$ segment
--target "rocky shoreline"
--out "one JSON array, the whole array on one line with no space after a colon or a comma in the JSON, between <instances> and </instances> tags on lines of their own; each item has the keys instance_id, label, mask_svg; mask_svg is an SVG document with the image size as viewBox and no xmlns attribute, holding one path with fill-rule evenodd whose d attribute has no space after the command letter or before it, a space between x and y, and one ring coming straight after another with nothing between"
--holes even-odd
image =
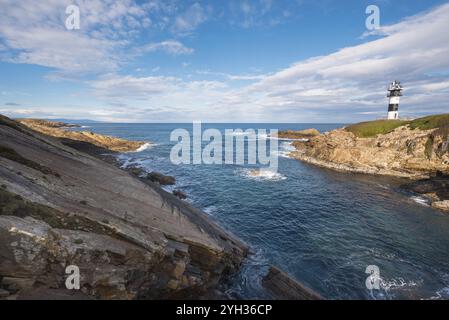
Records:
<instances>
[{"instance_id":1,"label":"rocky shoreline","mask_svg":"<svg viewBox=\"0 0 449 320\"><path fill-rule=\"evenodd\" d=\"M164 191L151 181L144 182L125 171L65 144L65 139L58 139L36 132L16 121L0 116L0 294L7 299L25 299L29 298L46 299L60 298L117 299L137 299L224 298L224 293L220 289L227 280L228 276L236 272L249 251L246 245L211 221L204 213L173 195ZM70 265L75 265L80 269L81 289L75 292L65 289L66 269ZM89 146L90 151L105 151L101 148ZM86 141L79 145L86 149Z\"/></svg>"},{"instance_id":2,"label":"rocky shoreline","mask_svg":"<svg viewBox=\"0 0 449 320\"><path fill-rule=\"evenodd\" d=\"M445 122L438 127L427 129L412 128L409 124L401 125L387 132L366 137L360 137L346 128L337 129L330 132L309 137L308 139L293 141L293 146L297 149L289 155L298 160L325 168L343 172L398 177L421 181L420 185L426 185L426 188L410 187L409 190L422 194L430 198L432 206L440 210L449 211L449 198L447 192L437 192L436 188L442 188L440 183L449 173L449 145L448 134L449 123ZM291 131L289 137L296 136ZM447 184L443 184L443 188L447 188Z\"/></svg>"},{"instance_id":3,"label":"rocky shoreline","mask_svg":"<svg viewBox=\"0 0 449 320\"><path fill-rule=\"evenodd\" d=\"M132 152L137 150L148 144L148 142L140 141L131 141L99 134L88 131L71 131L66 128L79 128L79 125L38 119L19 119L18 121L22 124L33 130L43 134L62 139L65 144L71 144L74 146L78 145L82 143L87 143L86 147L94 145L92 146L115 152Z\"/></svg>"},{"instance_id":4,"label":"rocky shoreline","mask_svg":"<svg viewBox=\"0 0 449 320\"><path fill-rule=\"evenodd\" d=\"M170 193L163 190L159 185L175 183L175 178L154 172L148 174L139 168L132 167L122 170L115 156L117 141L130 149L143 144L94 134L102 142L94 144L85 139L77 141L70 131L59 129L73 126L62 123L23 119L17 122L0 115L0 253L0 299L230 299L225 293L228 279L238 271L250 249L237 238L217 225L204 213L183 201L187 195L180 190ZM319 296L310 296L311 291L279 270L274 277L270 272L262 282L275 299L293 298L314 299ZM74 291L65 288L66 269L70 264L79 267L81 274L81 289ZM284 286L277 285L281 279Z\"/></svg>"}]
</instances>

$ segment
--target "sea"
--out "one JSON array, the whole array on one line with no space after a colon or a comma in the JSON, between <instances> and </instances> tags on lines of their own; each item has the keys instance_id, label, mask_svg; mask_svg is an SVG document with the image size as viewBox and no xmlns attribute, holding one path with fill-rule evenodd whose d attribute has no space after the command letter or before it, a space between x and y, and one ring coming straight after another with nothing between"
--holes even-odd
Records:
<instances>
[{"instance_id":1,"label":"sea","mask_svg":"<svg viewBox=\"0 0 449 320\"><path fill-rule=\"evenodd\" d=\"M192 135L192 123L143 124L91 123L75 130L86 130L133 140L142 140L149 143L137 151L117 155L123 166L140 166L149 172L155 171L176 177L176 186L163 187L168 191L179 189L188 194L186 201L201 209L217 223L249 245L252 251L239 273L230 280L228 294L237 299L270 299L270 295L260 284L270 265L275 265L327 299L449 299L449 215L431 208L427 199L403 190L400 186L405 179L337 172L301 162L289 157L290 151L294 150L290 140L278 140L278 171L262 170L259 175L253 175L254 169L263 166L247 164L173 164L169 154L177 141L171 141L170 136L174 129L185 129ZM298 130L312 128L325 132L343 126L339 124L260 124L202 123L202 129L218 129L224 136L226 129L258 129ZM246 139L237 135L235 139ZM370 272L376 270L374 277Z\"/></svg>"}]
</instances>

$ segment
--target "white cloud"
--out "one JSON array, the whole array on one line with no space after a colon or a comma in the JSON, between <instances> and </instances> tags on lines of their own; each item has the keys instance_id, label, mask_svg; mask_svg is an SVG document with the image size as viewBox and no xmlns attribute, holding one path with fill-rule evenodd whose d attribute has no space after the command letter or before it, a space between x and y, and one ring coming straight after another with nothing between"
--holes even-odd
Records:
<instances>
[{"instance_id":1,"label":"white cloud","mask_svg":"<svg viewBox=\"0 0 449 320\"><path fill-rule=\"evenodd\" d=\"M397 79L405 84L405 93L401 110L402 114L414 114L442 112L449 112L449 76L435 73L449 69L449 33L440 30L449 30L449 4L390 26L384 27L385 36L356 46L344 48L330 55L312 58L298 63L272 74L245 76L254 83L236 89L224 84L243 79L246 77L208 71L199 71L204 75L222 75L227 82L189 82L174 78L151 79L145 78L117 79L119 86L103 87L104 91L116 92L122 87L121 93L125 96L127 92L144 94L152 104L167 105L186 110L205 116L204 120L229 121L236 119L242 120L281 121L346 121L352 117L383 114L386 109L386 89L388 82ZM206 108L210 108L209 115Z\"/></svg>"},{"instance_id":2,"label":"white cloud","mask_svg":"<svg viewBox=\"0 0 449 320\"><path fill-rule=\"evenodd\" d=\"M223 81L187 80L179 77L119 75L123 64L130 55L161 50L173 55L190 54L194 51L177 40L155 42L129 50L135 35L146 25L167 30L182 35L191 33L209 18L210 11L198 3L185 7L175 5L171 2L150 1L140 5L131 0L118 1L76 1L89 10L82 20L80 33L64 30L64 0L24 1L0 0L2 15L0 22L0 38L9 51L0 53L0 58L19 63L32 63L54 68L62 72L100 72L109 74L87 82L101 107L93 108L91 115L105 117L104 113L111 110L109 119L150 120L167 117L166 121L192 118L211 121L348 121L383 113L387 103L385 95L388 82L398 78L405 86L405 94L400 110L402 114L449 112L449 31L449 3L391 25L382 27L372 40L367 34L363 44L345 48L328 55L310 58L296 63L277 72L262 74L233 74L208 71L198 72L197 77L221 79ZM274 4L267 0L262 11L255 11L251 2L232 1L241 16L243 12L249 24L257 24L258 18L273 9ZM119 104L128 108L117 109L110 107ZM243 86L241 80L249 81Z\"/></svg>"},{"instance_id":3,"label":"white cloud","mask_svg":"<svg viewBox=\"0 0 449 320\"><path fill-rule=\"evenodd\" d=\"M2 16L0 20L0 37L10 52L2 55L2 59L10 62L32 64L50 67L62 73L102 72L117 69L121 63L123 58L121 51L128 43L128 39L139 25L137 19L145 13L130 0L126 0L118 2L113 1L85 0L74 1L64 0L33 1L27 0L23 1L1 0ZM70 4L77 4L80 8L81 15L80 19L81 25L81 30L66 30L65 25L65 8Z\"/></svg>"},{"instance_id":4,"label":"white cloud","mask_svg":"<svg viewBox=\"0 0 449 320\"><path fill-rule=\"evenodd\" d=\"M164 93L167 94L176 91L176 84L180 81L175 78L154 76L148 77L118 76L111 75L91 82L91 86L97 96L116 99L116 98L139 99L147 98L155 95Z\"/></svg>"},{"instance_id":5,"label":"white cloud","mask_svg":"<svg viewBox=\"0 0 449 320\"><path fill-rule=\"evenodd\" d=\"M8 62L41 65L53 69L64 77L68 75L77 76L78 74L111 72L119 69L130 60L134 58L136 52L150 53L159 49L173 55L193 53L193 49L186 47L178 41L172 40L149 44L143 48L135 48L135 42L150 25L160 26L160 21L165 19L165 13L175 14L170 6L155 0L143 3L132 0L115 1L111 0L53 0L39 1L25 0L21 1L9 0L0 0L0 5L2 14L0 20L0 59ZM80 30L66 30L65 25L65 8L70 4L77 4L80 9ZM196 17L192 22L197 24L199 17Z\"/></svg>"},{"instance_id":6,"label":"white cloud","mask_svg":"<svg viewBox=\"0 0 449 320\"><path fill-rule=\"evenodd\" d=\"M176 40L167 40L161 42L155 43L151 43L146 45L139 50L142 52L152 52L156 51L161 50L173 55L179 55L192 54L194 51L194 49L185 46L180 42Z\"/></svg>"},{"instance_id":7,"label":"white cloud","mask_svg":"<svg viewBox=\"0 0 449 320\"><path fill-rule=\"evenodd\" d=\"M172 29L174 33L186 34L190 33L194 30L201 24L207 20L208 14L210 14L210 8L203 8L199 3L195 3L190 6L187 10L175 18L175 21Z\"/></svg>"}]
</instances>

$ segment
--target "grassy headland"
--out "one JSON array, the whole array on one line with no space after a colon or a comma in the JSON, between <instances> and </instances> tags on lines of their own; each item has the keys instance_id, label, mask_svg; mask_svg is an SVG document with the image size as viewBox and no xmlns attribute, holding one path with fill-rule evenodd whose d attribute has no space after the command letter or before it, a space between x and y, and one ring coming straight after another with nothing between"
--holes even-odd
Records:
<instances>
[{"instance_id":1,"label":"grassy headland","mask_svg":"<svg viewBox=\"0 0 449 320\"><path fill-rule=\"evenodd\" d=\"M417 129L426 130L446 127L449 126L449 114L444 114L440 115L434 115L416 119L414 120L379 120L364 122L359 123L347 126L346 131L352 132L356 136L360 138L366 138L373 137L379 134L386 134L391 132L397 128L401 126L409 125L410 129Z\"/></svg>"}]
</instances>

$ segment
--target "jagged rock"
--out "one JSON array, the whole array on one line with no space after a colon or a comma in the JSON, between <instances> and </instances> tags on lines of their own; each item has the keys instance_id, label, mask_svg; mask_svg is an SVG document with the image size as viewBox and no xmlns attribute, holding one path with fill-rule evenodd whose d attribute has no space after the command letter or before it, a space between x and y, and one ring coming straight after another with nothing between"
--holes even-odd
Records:
<instances>
[{"instance_id":1,"label":"jagged rock","mask_svg":"<svg viewBox=\"0 0 449 320\"><path fill-rule=\"evenodd\" d=\"M172 194L173 192L173 196L174 195L180 199L183 200L187 198L187 197L186 193L180 190L176 189L177 190L173 190Z\"/></svg>"},{"instance_id":2,"label":"jagged rock","mask_svg":"<svg viewBox=\"0 0 449 320\"><path fill-rule=\"evenodd\" d=\"M176 183L176 179L175 178L171 176L167 176L162 174L158 172L152 172L148 174L146 178L147 179L153 182L159 183L161 185L173 185Z\"/></svg>"}]
</instances>

